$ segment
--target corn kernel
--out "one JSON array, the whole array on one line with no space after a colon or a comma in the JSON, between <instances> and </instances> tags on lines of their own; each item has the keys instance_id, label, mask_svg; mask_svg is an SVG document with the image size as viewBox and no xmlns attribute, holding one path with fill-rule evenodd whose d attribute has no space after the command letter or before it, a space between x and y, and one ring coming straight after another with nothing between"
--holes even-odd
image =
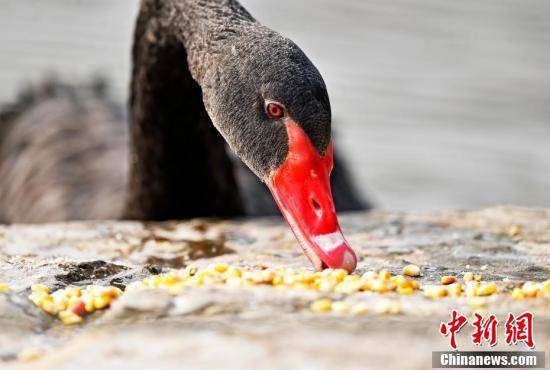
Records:
<instances>
[{"instance_id":1,"label":"corn kernel","mask_svg":"<svg viewBox=\"0 0 550 370\"><path fill-rule=\"evenodd\" d=\"M80 323L83 321L82 317L70 311L63 311L59 312L59 317L64 324L67 325L71 325Z\"/></svg>"},{"instance_id":2,"label":"corn kernel","mask_svg":"<svg viewBox=\"0 0 550 370\"><path fill-rule=\"evenodd\" d=\"M467 273L464 273L463 277L463 281L466 282L474 281L474 277L473 273L469 272L465 272Z\"/></svg>"},{"instance_id":3,"label":"corn kernel","mask_svg":"<svg viewBox=\"0 0 550 370\"><path fill-rule=\"evenodd\" d=\"M495 283L487 283L489 284L485 284L480 287L477 292L477 295L482 296L486 296L494 294L497 290L497 287Z\"/></svg>"},{"instance_id":4,"label":"corn kernel","mask_svg":"<svg viewBox=\"0 0 550 370\"><path fill-rule=\"evenodd\" d=\"M50 291L49 287L43 284L35 284L31 286L31 291L34 292L43 292L49 294L50 292Z\"/></svg>"},{"instance_id":5,"label":"corn kernel","mask_svg":"<svg viewBox=\"0 0 550 370\"><path fill-rule=\"evenodd\" d=\"M350 312L355 315L363 315L367 313L367 307L365 303L357 303L352 306Z\"/></svg>"},{"instance_id":6,"label":"corn kernel","mask_svg":"<svg viewBox=\"0 0 550 370\"><path fill-rule=\"evenodd\" d=\"M391 278L391 273L386 269L384 269L379 272L378 279L383 281L388 280Z\"/></svg>"},{"instance_id":7,"label":"corn kernel","mask_svg":"<svg viewBox=\"0 0 550 370\"><path fill-rule=\"evenodd\" d=\"M474 297L478 295L478 292L480 285L478 281L473 280L468 282L467 281L465 292L467 297Z\"/></svg>"},{"instance_id":8,"label":"corn kernel","mask_svg":"<svg viewBox=\"0 0 550 370\"><path fill-rule=\"evenodd\" d=\"M332 301L329 299L320 299L311 303L310 308L313 312L323 312L330 311L332 306Z\"/></svg>"},{"instance_id":9,"label":"corn kernel","mask_svg":"<svg viewBox=\"0 0 550 370\"><path fill-rule=\"evenodd\" d=\"M421 272L420 267L416 265L412 264L410 264L403 267L403 274L409 276L413 277L417 277L420 276Z\"/></svg>"},{"instance_id":10,"label":"corn kernel","mask_svg":"<svg viewBox=\"0 0 550 370\"><path fill-rule=\"evenodd\" d=\"M445 297L447 294L447 290L445 287L439 286L428 286L424 288L424 295L430 298L438 298Z\"/></svg>"},{"instance_id":11,"label":"corn kernel","mask_svg":"<svg viewBox=\"0 0 550 370\"><path fill-rule=\"evenodd\" d=\"M447 288L449 295L457 297L462 295L462 284L460 283L452 283L454 284L450 284Z\"/></svg>"},{"instance_id":12,"label":"corn kernel","mask_svg":"<svg viewBox=\"0 0 550 370\"><path fill-rule=\"evenodd\" d=\"M513 299L517 301L523 299L525 296L522 289L517 287L513 289L512 294Z\"/></svg>"},{"instance_id":13,"label":"corn kernel","mask_svg":"<svg viewBox=\"0 0 550 370\"><path fill-rule=\"evenodd\" d=\"M9 292L10 290L9 286L5 284L0 283L0 293Z\"/></svg>"},{"instance_id":14,"label":"corn kernel","mask_svg":"<svg viewBox=\"0 0 550 370\"><path fill-rule=\"evenodd\" d=\"M40 350L34 349L28 349L21 352L17 355L18 360L26 362L33 361L34 361L42 357L42 353Z\"/></svg>"},{"instance_id":15,"label":"corn kernel","mask_svg":"<svg viewBox=\"0 0 550 370\"><path fill-rule=\"evenodd\" d=\"M229 266L225 263L219 263L214 266L214 270L220 273L223 273L227 271L228 267Z\"/></svg>"},{"instance_id":16,"label":"corn kernel","mask_svg":"<svg viewBox=\"0 0 550 370\"><path fill-rule=\"evenodd\" d=\"M534 297L536 296L538 291L538 287L536 283L532 281L528 281L524 283L521 289L522 289L523 294L527 297Z\"/></svg>"},{"instance_id":17,"label":"corn kernel","mask_svg":"<svg viewBox=\"0 0 550 370\"><path fill-rule=\"evenodd\" d=\"M342 269L335 269L329 276L337 281L340 282L348 275L348 272L346 270Z\"/></svg>"},{"instance_id":18,"label":"corn kernel","mask_svg":"<svg viewBox=\"0 0 550 370\"><path fill-rule=\"evenodd\" d=\"M397 291L398 294L402 294L406 295L415 293L414 292L414 289L411 287L398 287L396 291Z\"/></svg>"},{"instance_id":19,"label":"corn kernel","mask_svg":"<svg viewBox=\"0 0 550 370\"><path fill-rule=\"evenodd\" d=\"M441 284L444 285L448 285L456 282L457 281L456 277L452 276L443 276L441 279Z\"/></svg>"}]
</instances>

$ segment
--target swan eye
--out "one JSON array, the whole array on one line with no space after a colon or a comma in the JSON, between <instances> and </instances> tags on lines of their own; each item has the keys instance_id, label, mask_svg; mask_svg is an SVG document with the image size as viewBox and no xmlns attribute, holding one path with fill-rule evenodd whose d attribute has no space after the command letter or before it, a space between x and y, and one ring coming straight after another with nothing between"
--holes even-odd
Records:
<instances>
[{"instance_id":1,"label":"swan eye","mask_svg":"<svg viewBox=\"0 0 550 370\"><path fill-rule=\"evenodd\" d=\"M284 116L285 115L285 111L283 107L279 104L275 103L268 103L265 108L266 112L266 113L270 118L274 119L278 119Z\"/></svg>"}]
</instances>

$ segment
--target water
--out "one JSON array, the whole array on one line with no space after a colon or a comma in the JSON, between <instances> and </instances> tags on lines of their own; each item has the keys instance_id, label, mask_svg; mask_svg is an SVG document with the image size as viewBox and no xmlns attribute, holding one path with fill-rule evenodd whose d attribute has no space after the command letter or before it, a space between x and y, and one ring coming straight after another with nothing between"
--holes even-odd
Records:
<instances>
[{"instance_id":1,"label":"water","mask_svg":"<svg viewBox=\"0 0 550 370\"><path fill-rule=\"evenodd\" d=\"M333 108L337 147L344 153L362 190L384 208L425 210L443 207L474 207L503 203L550 207L550 2L543 0L491 0L487 1L419 0L348 0L344 1L324 0L277 1L243 0L243 4L261 21L296 41L320 69L327 83ZM127 93L131 33L138 2L134 0L48 0L1 0L0 27L0 102L11 101L20 86L52 72L77 82L96 72L108 76L117 99L124 102Z\"/></svg>"}]
</instances>

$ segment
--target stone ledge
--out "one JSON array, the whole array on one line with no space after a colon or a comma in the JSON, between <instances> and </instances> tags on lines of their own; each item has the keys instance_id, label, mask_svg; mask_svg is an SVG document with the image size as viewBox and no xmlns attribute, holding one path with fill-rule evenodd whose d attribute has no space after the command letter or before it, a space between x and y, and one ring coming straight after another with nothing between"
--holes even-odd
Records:
<instances>
[{"instance_id":1,"label":"stone ledge","mask_svg":"<svg viewBox=\"0 0 550 370\"><path fill-rule=\"evenodd\" d=\"M195 220L187 222L148 223L132 222L76 222L60 224L0 226L0 282L9 284L13 292L0 294L0 359L7 366L27 368L85 369L100 368L149 368L156 365L164 368L199 367L248 368L255 364L276 368L306 367L336 368L402 367L424 369L430 366L431 350L447 350L446 339L437 334L439 323L455 307L472 312L460 299L429 300L421 295L405 296L384 295L369 297L371 304L381 299L400 300L404 315L351 317L313 314L307 310L308 302L320 295L316 292L279 290L268 287L248 288L208 287L192 290L176 298L159 291L130 293L117 300L111 309L94 315L81 327L69 329L35 308L26 298L30 285L41 282L57 288L72 284L112 284L120 287L154 273L192 263L199 266L214 262L225 262L247 266L265 265L309 268L287 227L276 218L238 221ZM441 276L459 274L465 270L482 272L485 280L494 280L504 289L527 280L545 280L550 278L550 210L509 207L498 207L472 211L441 211L421 214L378 211L345 215L341 219L344 233L359 255L358 272L384 268L398 274L405 263L414 263L423 267L422 283L437 282ZM531 310L537 315L535 332L538 350L550 349L550 301L546 299L515 301L503 294L489 298L483 310L502 316L511 311ZM16 360L17 354L28 348L39 348L46 354L37 362L25 364Z\"/></svg>"}]
</instances>

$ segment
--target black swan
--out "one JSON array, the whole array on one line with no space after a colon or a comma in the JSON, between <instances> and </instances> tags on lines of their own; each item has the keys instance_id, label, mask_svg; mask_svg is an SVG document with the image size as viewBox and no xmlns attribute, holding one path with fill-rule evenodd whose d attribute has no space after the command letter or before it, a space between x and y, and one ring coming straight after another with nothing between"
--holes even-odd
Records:
<instances>
[{"instance_id":1,"label":"black swan","mask_svg":"<svg viewBox=\"0 0 550 370\"><path fill-rule=\"evenodd\" d=\"M100 86L89 89L50 84L40 91L31 93L0 116L0 221L5 222L38 222L82 219L125 218L147 220L182 219L207 216L229 217L250 214L273 214L273 200L266 201L269 190L315 269L327 267L354 270L357 258L343 237L336 217L329 177L333 164L330 103L323 79L306 55L291 41L259 23L235 0L142 0L135 29L128 133L123 111L108 101ZM338 210L355 210L368 208L355 193L344 167L338 160L331 181ZM235 160L235 155L247 165L248 169Z\"/></svg>"}]
</instances>

